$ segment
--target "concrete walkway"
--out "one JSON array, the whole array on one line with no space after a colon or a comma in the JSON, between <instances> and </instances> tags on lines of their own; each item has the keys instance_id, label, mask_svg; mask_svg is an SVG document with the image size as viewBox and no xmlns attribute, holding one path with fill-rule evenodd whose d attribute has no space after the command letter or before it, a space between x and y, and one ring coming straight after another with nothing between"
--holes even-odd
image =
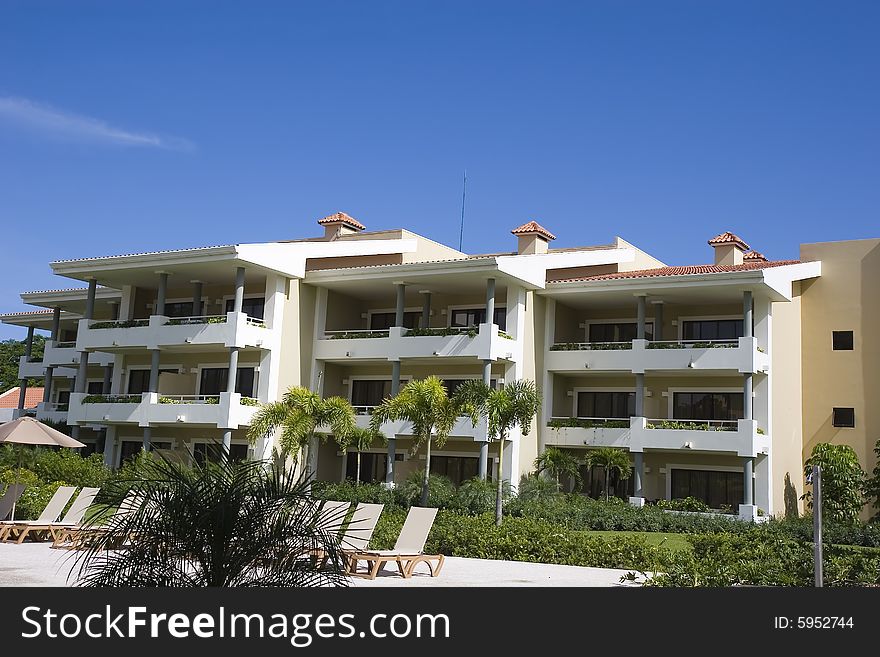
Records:
<instances>
[{"instance_id":1,"label":"concrete walkway","mask_svg":"<svg viewBox=\"0 0 880 657\"><path fill-rule=\"evenodd\" d=\"M430 578L426 565L420 565L411 579L406 580L399 576L395 563L390 564L372 581L360 578L352 578L352 586L445 586L452 587L511 586L557 586L590 587L633 586L633 583L620 584L620 579L627 571L623 570L505 561L486 560L448 557L439 578ZM27 543L20 545L0 543L0 586L69 586L67 577L73 562L74 553L63 550L54 550L44 543Z\"/></svg>"}]
</instances>

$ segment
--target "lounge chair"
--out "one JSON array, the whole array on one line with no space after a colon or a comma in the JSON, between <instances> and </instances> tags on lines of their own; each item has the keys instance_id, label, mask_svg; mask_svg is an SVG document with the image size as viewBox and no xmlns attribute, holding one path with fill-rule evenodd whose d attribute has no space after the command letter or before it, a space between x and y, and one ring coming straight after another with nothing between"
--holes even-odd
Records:
<instances>
[{"instance_id":1,"label":"lounge chair","mask_svg":"<svg viewBox=\"0 0 880 657\"><path fill-rule=\"evenodd\" d=\"M326 500L320 508L318 518L315 525L317 532L322 532L332 534L338 534L339 530L344 526L346 517L352 502L342 501ZM301 556L308 556L313 558L317 564L326 562L326 553L323 545L320 540L312 547L305 549Z\"/></svg>"},{"instance_id":2,"label":"lounge chair","mask_svg":"<svg viewBox=\"0 0 880 657\"><path fill-rule=\"evenodd\" d=\"M0 497L0 520L5 520L11 513L15 504L21 496L27 485L22 484L10 484L6 489L2 497Z\"/></svg>"},{"instance_id":3,"label":"lounge chair","mask_svg":"<svg viewBox=\"0 0 880 657\"><path fill-rule=\"evenodd\" d=\"M374 579L385 564L391 561L396 563L401 575L405 578L411 577L416 566L423 562L427 564L432 577L438 576L445 560L443 554L427 555L423 552L426 541L437 513L437 508L411 507L406 518L393 550L360 550L348 554L348 574L356 576ZM372 565L366 572L358 572L357 567L360 560Z\"/></svg>"},{"instance_id":4,"label":"lounge chair","mask_svg":"<svg viewBox=\"0 0 880 657\"><path fill-rule=\"evenodd\" d=\"M76 525L61 527L56 534L52 547L57 548L78 549L83 546L83 542L86 538L97 535L107 530L105 524L93 524L90 520L84 523L80 520ZM136 510L143 501L137 492L130 492L109 518L118 519Z\"/></svg>"},{"instance_id":5,"label":"lounge chair","mask_svg":"<svg viewBox=\"0 0 880 657\"><path fill-rule=\"evenodd\" d=\"M384 504L359 503L347 525L344 533L341 538L341 547L346 552L356 552L367 549L368 545L384 507Z\"/></svg>"},{"instance_id":6,"label":"lounge chair","mask_svg":"<svg viewBox=\"0 0 880 657\"><path fill-rule=\"evenodd\" d=\"M22 543L26 537L32 533L36 535L49 534L49 525L57 520L76 490L75 486L59 486L52 497L36 520L4 521L0 524L0 539L4 542L15 535L17 544Z\"/></svg>"}]
</instances>

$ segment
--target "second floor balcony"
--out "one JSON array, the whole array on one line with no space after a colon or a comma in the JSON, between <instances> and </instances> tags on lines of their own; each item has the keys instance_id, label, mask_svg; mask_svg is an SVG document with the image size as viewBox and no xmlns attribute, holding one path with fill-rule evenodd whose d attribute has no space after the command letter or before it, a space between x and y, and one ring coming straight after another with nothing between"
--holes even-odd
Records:
<instances>
[{"instance_id":1,"label":"second floor balcony","mask_svg":"<svg viewBox=\"0 0 880 657\"><path fill-rule=\"evenodd\" d=\"M225 347L256 347L268 349L273 348L277 340L275 331L268 329L264 321L250 316L242 312L228 312L224 314L194 317L173 317L153 315L146 319L111 321L80 320L76 350L116 352L135 349L157 349L161 347L178 347L187 345Z\"/></svg>"},{"instance_id":2,"label":"second floor balcony","mask_svg":"<svg viewBox=\"0 0 880 657\"><path fill-rule=\"evenodd\" d=\"M469 417L462 416L458 418L449 439L484 440L486 433L485 421L479 422L475 426ZM383 433L390 438L398 436L404 437L412 435L412 423L407 421L396 421L387 423L382 428ZM357 427L366 428L370 426L372 412L375 407L371 406L355 406Z\"/></svg>"},{"instance_id":3,"label":"second floor balcony","mask_svg":"<svg viewBox=\"0 0 880 657\"><path fill-rule=\"evenodd\" d=\"M259 405L256 399L244 397L237 393L221 393L217 395L166 395L159 393L143 393L139 395L89 395L75 393L70 395L69 409L67 417L70 422L81 424L135 424L139 426L183 424L187 425L233 429L249 425Z\"/></svg>"},{"instance_id":4,"label":"second floor balcony","mask_svg":"<svg viewBox=\"0 0 880 657\"><path fill-rule=\"evenodd\" d=\"M314 357L321 360L392 360L402 358L430 358L434 357L479 359L486 360L512 360L517 352L517 343L496 324L484 323L477 326L441 328L412 328L394 327L378 330L359 330L326 332L316 341Z\"/></svg>"}]
</instances>

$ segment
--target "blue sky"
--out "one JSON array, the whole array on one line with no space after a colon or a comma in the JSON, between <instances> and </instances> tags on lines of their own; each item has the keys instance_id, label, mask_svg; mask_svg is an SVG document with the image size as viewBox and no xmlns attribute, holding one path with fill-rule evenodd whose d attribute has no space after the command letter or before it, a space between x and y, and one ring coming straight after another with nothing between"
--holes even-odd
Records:
<instances>
[{"instance_id":1,"label":"blue sky","mask_svg":"<svg viewBox=\"0 0 880 657\"><path fill-rule=\"evenodd\" d=\"M511 228L535 218L558 235L556 246L606 243L617 233L671 264L703 263L712 257L706 239L731 229L772 259L797 257L799 242L878 237L880 155L880 41L876 37L880 6L877 2L617 0L569 3L463 2L53 2L0 0L0 219L4 232L0 311L21 310L19 291L67 285L50 275L49 260L155 249L294 238L317 234L316 219L341 209L374 229L404 226L457 247L463 169L469 171L464 249L473 252L513 248ZM0 338L23 336L22 330L0 326Z\"/></svg>"}]
</instances>

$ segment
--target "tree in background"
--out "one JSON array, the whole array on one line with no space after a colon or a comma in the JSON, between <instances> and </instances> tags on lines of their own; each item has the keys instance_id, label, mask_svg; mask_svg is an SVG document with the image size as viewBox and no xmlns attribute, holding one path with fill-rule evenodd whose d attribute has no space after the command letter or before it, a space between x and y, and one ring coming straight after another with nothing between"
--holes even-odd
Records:
<instances>
[{"instance_id":1,"label":"tree in background","mask_svg":"<svg viewBox=\"0 0 880 657\"><path fill-rule=\"evenodd\" d=\"M371 426L377 433L384 422L405 420L412 423L413 441L412 451L414 455L422 444L426 444L426 458L420 502L420 506L427 506L428 498L432 441L438 448L443 446L454 427L456 421L463 409L456 398L450 398L446 388L438 377L430 376L424 379L409 381L394 398L386 398L372 413Z\"/></svg>"},{"instance_id":2,"label":"tree in background","mask_svg":"<svg viewBox=\"0 0 880 657\"><path fill-rule=\"evenodd\" d=\"M0 393L19 385L19 379L18 375L20 358L25 355L26 341L10 339L0 341ZM43 336L34 334L31 356L32 360L41 360L43 356L45 340ZM28 379L28 386L43 386L43 379Z\"/></svg>"},{"instance_id":3,"label":"tree in background","mask_svg":"<svg viewBox=\"0 0 880 657\"><path fill-rule=\"evenodd\" d=\"M603 447L589 451L585 459L586 463L590 467L598 466L603 468L604 474L604 494L606 502L609 498L610 478L613 471L617 471L619 479L624 480L629 478L631 471L631 466L628 453L624 450L618 448L608 447Z\"/></svg>"},{"instance_id":4,"label":"tree in background","mask_svg":"<svg viewBox=\"0 0 880 657\"><path fill-rule=\"evenodd\" d=\"M822 490L822 508L824 519L845 522L856 521L865 503L864 494L865 474L861 468L856 452L848 445L836 445L828 443L820 443L815 445L809 458L805 461L804 474L807 478L811 476L813 465L821 466ZM800 498L806 500L809 509L813 508L811 491L807 491Z\"/></svg>"},{"instance_id":5,"label":"tree in background","mask_svg":"<svg viewBox=\"0 0 880 657\"><path fill-rule=\"evenodd\" d=\"M356 468L355 481L356 485L360 485L361 457L362 452L370 448L373 443L377 441L381 441L387 444L387 437L380 431L378 431L371 427L365 428L355 426L348 434L342 434L334 436L343 452L345 458L349 450L354 449L356 453Z\"/></svg>"},{"instance_id":6,"label":"tree in background","mask_svg":"<svg viewBox=\"0 0 880 657\"><path fill-rule=\"evenodd\" d=\"M323 399L316 393L302 386L294 386L287 390L280 401L263 404L255 414L248 432L248 437L251 443L280 429L279 445L283 454L289 455L296 461L306 456L305 452L319 428L324 427L335 436L348 436L355 430L355 419L354 410L348 400L338 397ZM305 457L302 463L308 463Z\"/></svg>"},{"instance_id":7,"label":"tree in background","mask_svg":"<svg viewBox=\"0 0 880 657\"><path fill-rule=\"evenodd\" d=\"M534 466L538 475L545 471L555 478L557 491L561 490L560 478L565 477L573 479L577 489L582 483L582 478L580 472L582 461L570 453L553 446L547 446L541 454L534 460Z\"/></svg>"},{"instance_id":8,"label":"tree in background","mask_svg":"<svg viewBox=\"0 0 880 657\"><path fill-rule=\"evenodd\" d=\"M872 472L872 476L865 481L865 495L868 501L877 511L873 518L874 521L880 521L880 439L875 443L874 450L876 460L876 464Z\"/></svg>"},{"instance_id":9,"label":"tree in background","mask_svg":"<svg viewBox=\"0 0 880 657\"><path fill-rule=\"evenodd\" d=\"M491 388L481 381L474 380L465 382L455 393L463 409L467 410L475 426L481 416L487 416L489 441L498 443L499 447L496 484L496 525L501 526L503 515L503 454L504 444L513 429L518 426L523 436L528 435L532 422L540 408L541 398L535 382L530 380L519 380L506 384L503 388L495 389Z\"/></svg>"}]
</instances>

